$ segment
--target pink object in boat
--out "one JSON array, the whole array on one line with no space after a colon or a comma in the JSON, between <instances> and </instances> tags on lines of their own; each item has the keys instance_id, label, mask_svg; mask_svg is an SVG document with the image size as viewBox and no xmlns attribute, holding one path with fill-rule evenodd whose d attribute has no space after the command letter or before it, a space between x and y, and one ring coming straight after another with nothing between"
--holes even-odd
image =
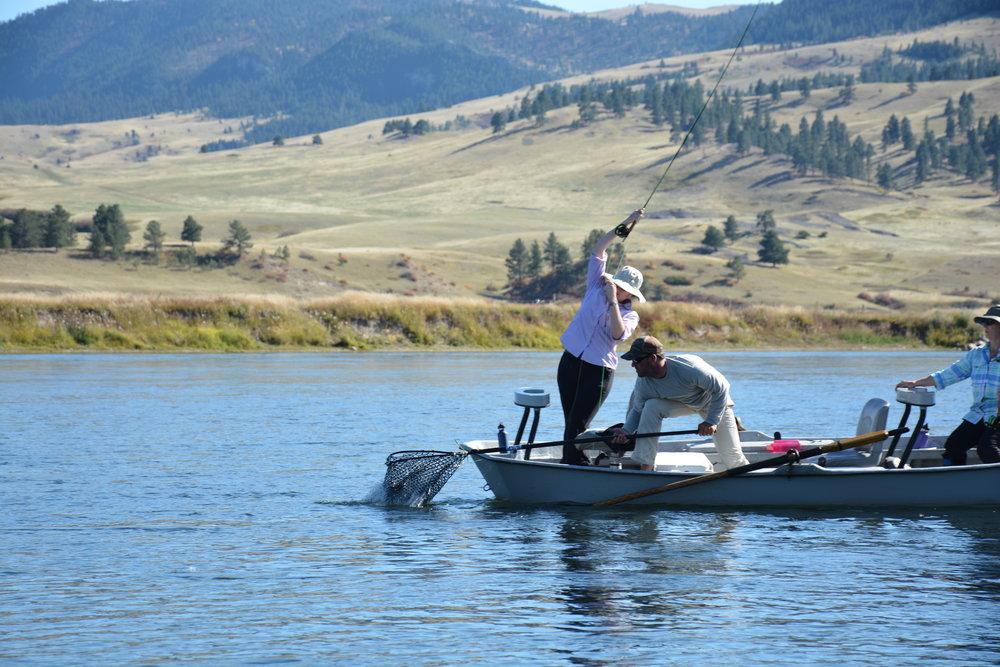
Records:
<instances>
[{"instance_id":1,"label":"pink object in boat","mask_svg":"<svg viewBox=\"0 0 1000 667\"><path fill-rule=\"evenodd\" d=\"M767 446L767 451L778 453L784 453L792 449L799 450L801 449L801 443L797 440L778 439L774 441Z\"/></svg>"}]
</instances>

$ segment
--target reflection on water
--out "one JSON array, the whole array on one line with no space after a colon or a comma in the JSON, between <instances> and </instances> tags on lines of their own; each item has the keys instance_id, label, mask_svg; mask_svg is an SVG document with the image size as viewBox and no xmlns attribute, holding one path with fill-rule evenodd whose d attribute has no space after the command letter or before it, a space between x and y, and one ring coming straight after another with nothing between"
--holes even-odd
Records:
<instances>
[{"instance_id":1,"label":"reflection on water","mask_svg":"<svg viewBox=\"0 0 1000 667\"><path fill-rule=\"evenodd\" d=\"M28 356L4 357L0 399L8 409L0 441L0 588L0 660L59 663L192 662L533 663L633 664L994 662L1000 648L992 630L1000 592L1000 536L997 512L707 512L664 510L511 507L491 500L474 466L464 464L428 509L381 507L360 502L382 477L387 453L409 448L452 449L455 441L492 436L498 421L516 423L521 411L511 404L513 388L529 385L555 390L556 354L448 354ZM732 380L738 411L750 426L794 435L850 433L867 397L890 398L897 379L920 375L953 361L953 354L702 353ZM940 394L930 421L945 431L961 417L970 392L958 386ZM625 369L598 419L618 422L631 385ZM558 408L544 411L539 439L556 439L561 431Z\"/></svg>"}]
</instances>

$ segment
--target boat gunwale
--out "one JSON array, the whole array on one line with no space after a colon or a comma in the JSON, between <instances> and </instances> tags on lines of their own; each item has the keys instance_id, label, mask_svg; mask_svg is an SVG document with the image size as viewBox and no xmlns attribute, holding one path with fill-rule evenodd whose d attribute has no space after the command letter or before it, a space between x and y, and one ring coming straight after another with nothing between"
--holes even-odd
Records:
<instances>
[{"instance_id":1,"label":"boat gunwale","mask_svg":"<svg viewBox=\"0 0 1000 667\"><path fill-rule=\"evenodd\" d=\"M797 476L837 476L907 474L923 473L932 474L953 474L1000 467L1000 463L985 463L960 466L928 466L913 468L883 468L879 466L851 467L822 467L809 463L804 463L810 467L796 471L795 464L790 467L786 464L778 467L754 471L748 474L729 477L726 479L750 479L775 476L793 477ZM600 474L622 474L637 475L661 479L666 478L684 479L696 477L711 473L628 469L613 469L605 467L570 465L566 464L510 458L492 453L482 453L462 442L460 447L471 455L496 464L538 466L555 469Z\"/></svg>"}]
</instances>

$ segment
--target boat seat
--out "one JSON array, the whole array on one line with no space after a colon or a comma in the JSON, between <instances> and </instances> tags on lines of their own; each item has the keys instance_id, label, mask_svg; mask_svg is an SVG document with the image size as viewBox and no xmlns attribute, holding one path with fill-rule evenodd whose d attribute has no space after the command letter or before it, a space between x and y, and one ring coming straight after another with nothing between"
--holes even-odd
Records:
<instances>
[{"instance_id":1,"label":"boat seat","mask_svg":"<svg viewBox=\"0 0 1000 667\"><path fill-rule=\"evenodd\" d=\"M886 428L889 410L889 403L883 399L879 398L872 398L863 406L856 428L856 435L860 435L871 432L883 430Z\"/></svg>"},{"instance_id":2,"label":"boat seat","mask_svg":"<svg viewBox=\"0 0 1000 667\"><path fill-rule=\"evenodd\" d=\"M869 446L862 447L857 449L831 453L825 456L828 465L836 467L841 466L860 466L869 465L880 460L884 451L891 441L887 439ZM867 401L860 414L856 429L856 436L871 432L885 430L886 428L889 410L889 403L882 398L872 398Z\"/></svg>"},{"instance_id":3,"label":"boat seat","mask_svg":"<svg viewBox=\"0 0 1000 667\"><path fill-rule=\"evenodd\" d=\"M682 472L703 474L713 472L713 465L705 454L698 452L659 452L656 456L654 470L658 472Z\"/></svg>"}]
</instances>

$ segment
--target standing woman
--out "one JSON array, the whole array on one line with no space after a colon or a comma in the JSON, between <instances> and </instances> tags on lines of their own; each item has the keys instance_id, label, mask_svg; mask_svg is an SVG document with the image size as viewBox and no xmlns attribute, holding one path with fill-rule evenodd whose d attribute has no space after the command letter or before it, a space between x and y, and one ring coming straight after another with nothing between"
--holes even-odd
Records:
<instances>
[{"instance_id":1,"label":"standing woman","mask_svg":"<svg viewBox=\"0 0 1000 667\"><path fill-rule=\"evenodd\" d=\"M620 224L600 238L593 247L588 266L586 290L579 309L560 339L565 349L558 367L557 379L565 422L562 463L580 465L588 461L570 441L586 429L609 393L618 360L616 344L630 337L640 322L638 314L632 307L633 299L646 302L640 291L643 276L636 268L624 266L612 276L606 273L607 250L617 235L625 237L644 212L639 208Z\"/></svg>"},{"instance_id":2,"label":"standing woman","mask_svg":"<svg viewBox=\"0 0 1000 667\"><path fill-rule=\"evenodd\" d=\"M973 403L960 424L949 436L945 444L944 460L946 465L965 465L967 458L967 450L975 446L983 463L1000 463L1000 452L995 445L985 442L990 438L989 423L998 414L998 395L1000 391L1000 305L993 305L981 316L975 317L975 322L983 326L987 341L986 345L973 348L954 364L942 370L916 380L899 382L896 388L931 387L941 389L966 379L971 379L973 394Z\"/></svg>"}]
</instances>

